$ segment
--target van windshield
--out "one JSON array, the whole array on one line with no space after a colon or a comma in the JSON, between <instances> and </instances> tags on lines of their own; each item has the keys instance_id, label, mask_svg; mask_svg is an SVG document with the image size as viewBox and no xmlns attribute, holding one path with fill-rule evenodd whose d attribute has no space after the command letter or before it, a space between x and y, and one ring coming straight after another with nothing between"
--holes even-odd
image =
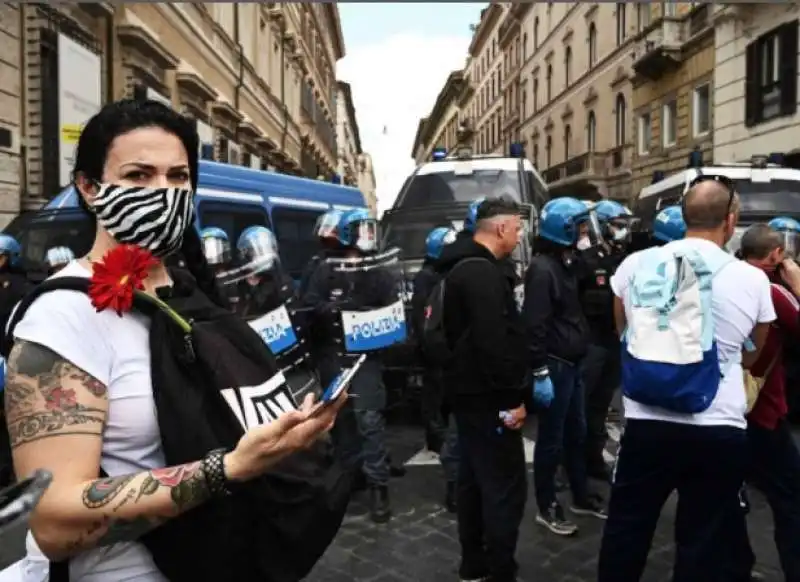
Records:
<instances>
[{"instance_id":1,"label":"van windshield","mask_svg":"<svg viewBox=\"0 0 800 582\"><path fill-rule=\"evenodd\" d=\"M485 169L477 169L468 174L459 174L451 171L420 175L413 177L408 184L405 193L401 194L402 198L401 208L417 207L432 204L461 203L468 203L482 196L493 197L508 196L518 201L522 201L520 172L516 171Z\"/></svg>"},{"instance_id":2,"label":"van windshield","mask_svg":"<svg viewBox=\"0 0 800 582\"><path fill-rule=\"evenodd\" d=\"M800 214L800 181L780 179L767 182L754 182L750 180L734 180L735 186L740 196L741 210L743 214L752 213L776 215L785 214L795 216Z\"/></svg>"},{"instance_id":3,"label":"van windshield","mask_svg":"<svg viewBox=\"0 0 800 582\"><path fill-rule=\"evenodd\" d=\"M91 222L82 210L61 210L24 213L15 218L2 232L14 237L21 244L23 265L26 269L35 270L43 268L45 255L48 249L57 246L65 246L71 249L76 257L85 255L90 249L94 239L95 231Z\"/></svg>"}]
</instances>

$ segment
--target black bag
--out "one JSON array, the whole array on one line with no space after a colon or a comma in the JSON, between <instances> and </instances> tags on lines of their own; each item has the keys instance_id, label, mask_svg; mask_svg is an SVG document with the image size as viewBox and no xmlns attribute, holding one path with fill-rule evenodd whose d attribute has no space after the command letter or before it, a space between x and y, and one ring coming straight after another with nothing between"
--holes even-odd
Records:
<instances>
[{"instance_id":1,"label":"black bag","mask_svg":"<svg viewBox=\"0 0 800 582\"><path fill-rule=\"evenodd\" d=\"M448 343L444 319L444 303L447 277L461 265L476 261L484 261L488 260L480 257L469 257L456 262L437 282L429 295L424 307L422 329L419 340L419 344L426 362L438 366L444 365L451 360L454 354L454 350Z\"/></svg>"},{"instance_id":2,"label":"black bag","mask_svg":"<svg viewBox=\"0 0 800 582\"><path fill-rule=\"evenodd\" d=\"M234 495L206 503L166 523L141 538L162 574L173 582L201 580L256 580L268 582L297 582L307 575L335 537L346 510L350 494L350 476L334 462L330 442L323 441L286 459L262 477L239 486ZM161 297L193 327L188 337L169 315L145 302L137 302L136 307L151 316L150 339L153 388L166 463L168 467L198 460L211 450L222 447L233 448L245 432L239 417L259 418L277 415L291 393L285 384L266 394L248 395L238 388L263 386L277 371L276 361L258 334L243 320L214 304L199 291L188 273L171 270L174 285L168 297ZM63 277L47 281L47 291L57 288L74 288L78 283L88 290L88 280ZM237 414L223 395L223 390L240 407Z\"/></svg>"}]
</instances>

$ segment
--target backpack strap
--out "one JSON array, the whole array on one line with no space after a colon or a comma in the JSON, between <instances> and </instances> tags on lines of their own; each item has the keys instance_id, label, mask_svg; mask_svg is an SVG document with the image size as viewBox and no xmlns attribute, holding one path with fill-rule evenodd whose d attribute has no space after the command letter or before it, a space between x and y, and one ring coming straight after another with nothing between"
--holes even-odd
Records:
<instances>
[{"instance_id":1,"label":"backpack strap","mask_svg":"<svg viewBox=\"0 0 800 582\"><path fill-rule=\"evenodd\" d=\"M14 330L17 325L24 317L27 311L36 299L42 295L49 292L59 290L70 290L87 294L89 289L90 279L83 277L57 277L46 280L32 289L17 305L14 309L0 340L0 352L7 359L13 345Z\"/></svg>"}]
</instances>

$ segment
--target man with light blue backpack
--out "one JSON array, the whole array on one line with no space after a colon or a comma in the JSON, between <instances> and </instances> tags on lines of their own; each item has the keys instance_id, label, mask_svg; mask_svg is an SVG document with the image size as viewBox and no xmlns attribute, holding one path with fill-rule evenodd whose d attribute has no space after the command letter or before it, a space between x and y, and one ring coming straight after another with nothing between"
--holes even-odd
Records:
<instances>
[{"instance_id":1,"label":"man with light blue backpack","mask_svg":"<svg viewBox=\"0 0 800 582\"><path fill-rule=\"evenodd\" d=\"M695 180L681 203L686 229L685 238L635 253L623 262L612 279L615 317L622 341L622 382L626 423L618 458L598 565L598 582L638 582L643 572L657 522L665 501L674 490L678 493L674 582L734 582L722 569L734 548L726 531L734 520L743 520L738 495L744 479L747 458L746 403L742 366L754 361L764 343L770 322L775 319L768 280L764 272L732 257L723 248L733 235L740 204L730 182L721 177L704 175Z\"/></svg>"}]
</instances>

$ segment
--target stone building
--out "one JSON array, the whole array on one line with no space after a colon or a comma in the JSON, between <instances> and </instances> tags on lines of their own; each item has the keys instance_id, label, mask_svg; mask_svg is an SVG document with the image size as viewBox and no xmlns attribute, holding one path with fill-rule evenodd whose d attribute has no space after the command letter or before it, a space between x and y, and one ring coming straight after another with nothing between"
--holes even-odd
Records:
<instances>
[{"instance_id":1,"label":"stone building","mask_svg":"<svg viewBox=\"0 0 800 582\"><path fill-rule=\"evenodd\" d=\"M630 172L632 137L630 127L631 77L630 64L634 30L630 15L636 5L595 3L535 3L524 17L521 27L524 62L520 71L521 99L521 138L529 158L541 173L554 195L565 195L594 199L605 197L627 200L630 193Z\"/></svg>"},{"instance_id":2,"label":"stone building","mask_svg":"<svg viewBox=\"0 0 800 582\"><path fill-rule=\"evenodd\" d=\"M356 186L358 181L358 157L362 152L359 130L352 98L350 83L339 81L336 103L337 139L338 158L337 163L337 173L342 182L347 185Z\"/></svg>"},{"instance_id":3,"label":"stone building","mask_svg":"<svg viewBox=\"0 0 800 582\"><path fill-rule=\"evenodd\" d=\"M13 126L14 122L5 120L7 100L11 112L14 98L5 95L6 87L20 87L22 124L9 150L0 144L0 156L14 155L23 143L24 170L20 172L17 190L22 192L21 209L35 208L52 196L68 181L73 152L82 124L107 101L124 97L157 98L196 119L203 158L306 176L333 178L338 162L336 135L336 62L344 56L344 44L336 4L282 3L134 3L115 5L97 2L78 4L18 4L1 10L0 43L17 35L22 48L16 83L5 62L0 60L3 83L0 92L0 123ZM4 58L15 49L2 46Z\"/></svg>"},{"instance_id":4,"label":"stone building","mask_svg":"<svg viewBox=\"0 0 800 582\"><path fill-rule=\"evenodd\" d=\"M521 67L523 63L523 41L521 26L523 20L533 7L534 3L519 3L513 5L506 13L498 31L500 47L503 52L503 78L501 89L503 94L502 143L509 149L511 143L520 142L521 119L520 111L527 97L524 86L521 82Z\"/></svg>"},{"instance_id":5,"label":"stone building","mask_svg":"<svg viewBox=\"0 0 800 582\"><path fill-rule=\"evenodd\" d=\"M708 3L664 3L630 5L628 9L637 11L637 34L632 62L633 70L634 151L632 168L634 193L651 183L655 173L670 174L686 168L690 152L700 151L705 162L711 162L714 131L713 93L715 58L714 29L712 19L713 4Z\"/></svg>"},{"instance_id":6,"label":"stone building","mask_svg":"<svg viewBox=\"0 0 800 582\"><path fill-rule=\"evenodd\" d=\"M21 128L23 117L23 111L21 93L21 81L22 45L20 37L21 25L21 5L17 3L0 3L0 228L5 227L19 211L23 169L22 156L22 135Z\"/></svg>"},{"instance_id":7,"label":"stone building","mask_svg":"<svg viewBox=\"0 0 800 582\"><path fill-rule=\"evenodd\" d=\"M372 159L368 153L362 153L358 155L357 164L357 187L364 195L368 207L373 215L377 217L378 208L377 203L376 179Z\"/></svg>"},{"instance_id":8,"label":"stone building","mask_svg":"<svg viewBox=\"0 0 800 582\"><path fill-rule=\"evenodd\" d=\"M457 145L459 136L458 132L460 117L460 110L458 103L464 84L463 72L454 70L448 77L436 100L429 116L420 121L411 154L417 164L423 163L431 160L434 148L445 148L448 152Z\"/></svg>"},{"instance_id":9,"label":"stone building","mask_svg":"<svg viewBox=\"0 0 800 582\"><path fill-rule=\"evenodd\" d=\"M750 4L719 5L715 15L715 43L713 89L713 120L703 117L693 118L693 128L713 123L714 145L714 160L719 162L746 161L755 155L784 154L784 164L800 169L800 114L798 110L798 78L800 74L798 40L798 19L800 7L797 3ZM695 94L692 105L699 97ZM707 92L699 96L706 99Z\"/></svg>"}]
</instances>

